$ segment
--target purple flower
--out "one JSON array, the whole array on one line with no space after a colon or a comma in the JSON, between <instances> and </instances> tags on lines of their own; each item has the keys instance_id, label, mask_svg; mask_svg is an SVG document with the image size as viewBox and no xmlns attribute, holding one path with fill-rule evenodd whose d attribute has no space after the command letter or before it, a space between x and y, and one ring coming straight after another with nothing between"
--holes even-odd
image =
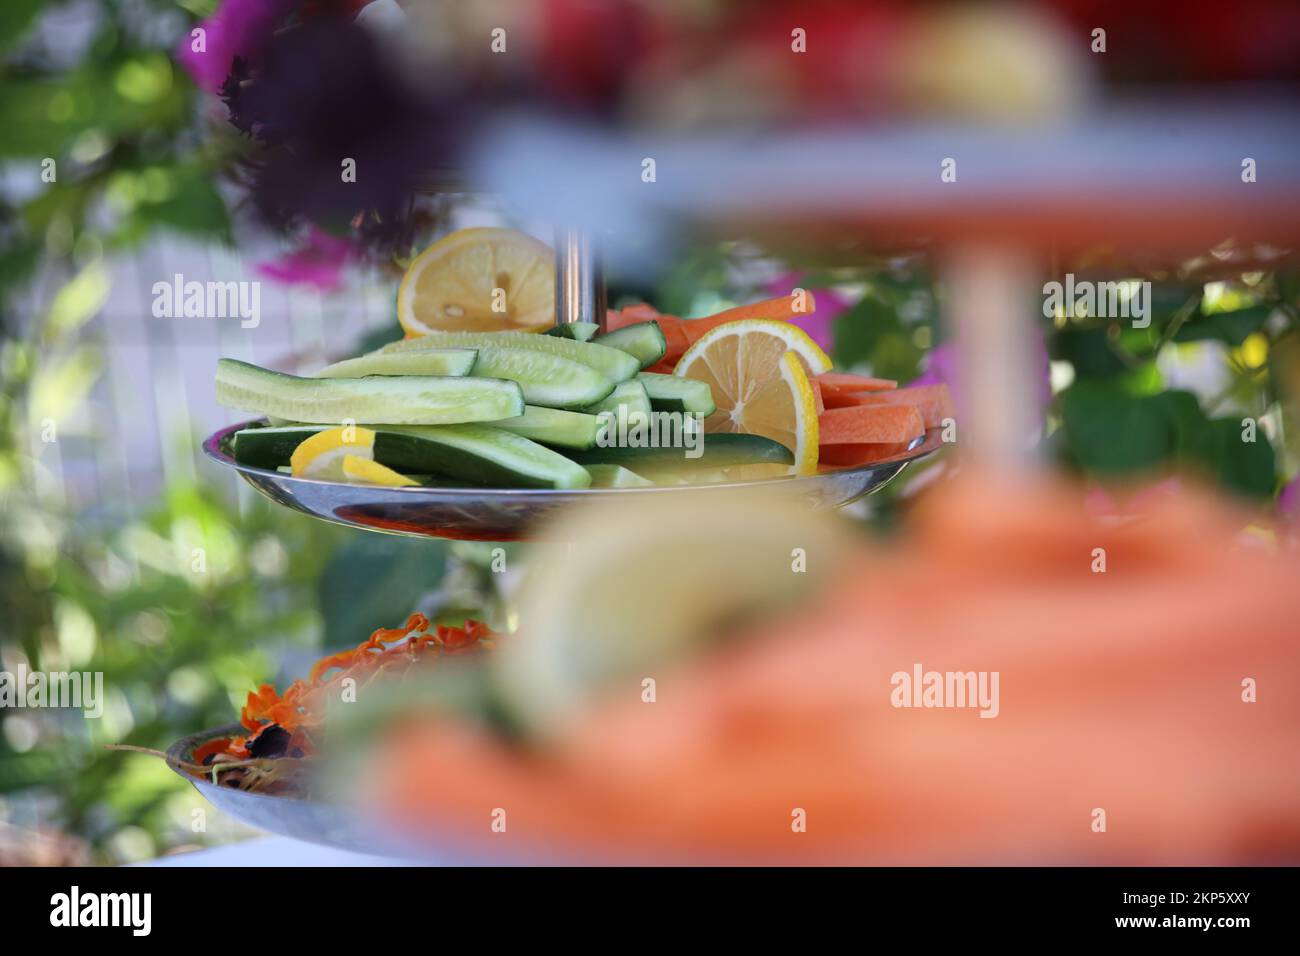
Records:
<instances>
[{"instance_id":1,"label":"purple flower","mask_svg":"<svg viewBox=\"0 0 1300 956\"><path fill-rule=\"evenodd\" d=\"M184 35L176 56L202 90L212 93L218 92L229 74L235 57L254 58L271 37L274 31L297 6L297 0L223 0L217 11L195 28L203 30L201 45L191 32Z\"/></svg>"},{"instance_id":2,"label":"purple flower","mask_svg":"<svg viewBox=\"0 0 1300 956\"><path fill-rule=\"evenodd\" d=\"M790 322L806 332L823 350L830 351L833 344L833 321L853 304L833 288L806 289L813 295L816 305L813 312L793 318ZM800 283L801 275L797 273L788 273L767 284L766 291L772 295L788 295L796 288L804 288Z\"/></svg>"},{"instance_id":3,"label":"purple flower","mask_svg":"<svg viewBox=\"0 0 1300 956\"><path fill-rule=\"evenodd\" d=\"M333 236L314 226L309 231L305 244L295 251L275 260L258 264L256 268L259 274L281 283L310 285L322 291L336 291L343 283L343 270L356 250L349 240Z\"/></svg>"},{"instance_id":4,"label":"purple flower","mask_svg":"<svg viewBox=\"0 0 1300 956\"><path fill-rule=\"evenodd\" d=\"M1296 540L1300 540L1300 475L1285 485L1278 497L1276 505L1279 521L1285 533Z\"/></svg>"}]
</instances>

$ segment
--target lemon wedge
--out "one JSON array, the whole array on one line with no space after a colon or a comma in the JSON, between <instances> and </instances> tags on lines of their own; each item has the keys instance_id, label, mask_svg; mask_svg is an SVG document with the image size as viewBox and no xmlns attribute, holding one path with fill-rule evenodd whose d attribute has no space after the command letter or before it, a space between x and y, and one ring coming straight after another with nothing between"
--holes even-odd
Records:
<instances>
[{"instance_id":1,"label":"lemon wedge","mask_svg":"<svg viewBox=\"0 0 1300 956\"><path fill-rule=\"evenodd\" d=\"M500 228L472 228L455 232L429 246L412 262L404 276L397 295L398 320L409 338L440 332L465 331L543 331L554 323L554 258L550 247L536 238L515 230Z\"/></svg>"},{"instance_id":2,"label":"lemon wedge","mask_svg":"<svg viewBox=\"0 0 1300 956\"><path fill-rule=\"evenodd\" d=\"M417 486L419 483L370 458L349 454L342 459L342 472L347 479L354 482L391 487L402 487Z\"/></svg>"},{"instance_id":3,"label":"lemon wedge","mask_svg":"<svg viewBox=\"0 0 1300 956\"><path fill-rule=\"evenodd\" d=\"M680 659L726 637L727 624L767 618L801 604L829 586L853 544L840 523L827 514L811 511L801 499L773 488L754 487L730 496L685 489L672 495L590 502L565 512L536 547L550 547L551 553L528 563L517 596L519 629L492 664L504 705L529 733L559 741L569 720L578 719L592 699L608 694L636 699L649 676L661 680L661 693L671 693L669 676Z\"/></svg>"},{"instance_id":4,"label":"lemon wedge","mask_svg":"<svg viewBox=\"0 0 1300 956\"><path fill-rule=\"evenodd\" d=\"M297 445L291 456L290 461L293 476L297 477L337 481L348 481L343 468L344 458L350 457L372 459L376 432L356 425L346 425L318 432Z\"/></svg>"},{"instance_id":5,"label":"lemon wedge","mask_svg":"<svg viewBox=\"0 0 1300 956\"><path fill-rule=\"evenodd\" d=\"M761 435L784 444L794 455L794 473L802 475L815 474L818 460L818 437L816 399L809 376L831 370L831 360L803 330L784 322L765 320L743 320L722 325L706 333L681 357L674 374L708 383L717 408L705 421L705 433L731 432Z\"/></svg>"}]
</instances>

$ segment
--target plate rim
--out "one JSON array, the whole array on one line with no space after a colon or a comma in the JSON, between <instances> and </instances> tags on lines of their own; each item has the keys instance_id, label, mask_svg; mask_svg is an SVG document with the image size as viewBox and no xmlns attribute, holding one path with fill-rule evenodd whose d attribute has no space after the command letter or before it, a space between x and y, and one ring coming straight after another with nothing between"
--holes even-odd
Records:
<instances>
[{"instance_id":1,"label":"plate rim","mask_svg":"<svg viewBox=\"0 0 1300 956\"><path fill-rule=\"evenodd\" d=\"M590 497L655 494L675 492L754 488L764 486L792 487L798 484L816 485L829 478L866 474L885 467L905 465L931 455L943 445L942 428L931 428L913 441L908 449L888 458L866 464L814 474L694 485L615 488L582 488L578 489L479 487L448 487L426 486L384 487L384 491L418 497L428 494L453 498L480 499L484 497L539 497L567 500L575 496ZM240 473L294 485L348 487L346 483L299 477L237 462L223 447L228 438L238 431L267 423L264 417L244 421L221 428L203 440L202 449L207 457Z\"/></svg>"}]
</instances>

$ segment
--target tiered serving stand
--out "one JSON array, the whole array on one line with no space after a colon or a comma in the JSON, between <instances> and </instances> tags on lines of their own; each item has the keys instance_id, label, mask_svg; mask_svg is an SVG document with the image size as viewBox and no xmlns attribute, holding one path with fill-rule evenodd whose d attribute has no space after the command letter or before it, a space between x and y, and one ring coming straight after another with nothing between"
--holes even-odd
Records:
<instances>
[{"instance_id":1,"label":"tiered serving stand","mask_svg":"<svg viewBox=\"0 0 1300 956\"><path fill-rule=\"evenodd\" d=\"M1064 125L1015 128L905 127L760 139L699 138L632 142L598 130L513 123L487 140L477 163L482 185L524 216L566 224L557 231L557 322L600 321L605 314L600 252L630 261L649 243L666 243L681 229L785 243L839 262L890 246L930 250L945 282L949 328L962 343L965 402L959 442L963 461L1012 476L1034 466L1025 438L1032 431L1031 310L1040 307L1042 268L1083 247L1108 246L1126 278L1138 267L1176 274L1180 264L1230 238L1252 244L1266 269L1275 251L1300 245L1300 113L1293 104L1254 99L1234 102L1154 102L1072 119ZM277 503L328 521L387 533L476 540L525 540L554 512L585 500L674 495L673 487L568 491L477 488L384 488L313 481L239 464L228 454L228 439L242 424L218 431L204 442L204 452ZM346 810L310 801L248 793L193 781L209 801L235 818L276 833L365 852L392 852L398 844ZM942 444L933 430L905 453L887 461L810 476L695 487L694 494L737 495L754 488L787 490L818 508L837 508L869 494ZM198 743L237 731L229 727L187 737L169 751L172 760L185 760ZM656 159L656 182L641 181L642 159ZM1242 181L1243 160L1254 159L1256 181ZM944 160L955 160L956 181L941 178ZM628 223L636 223L640 249L627 241Z\"/></svg>"}]
</instances>

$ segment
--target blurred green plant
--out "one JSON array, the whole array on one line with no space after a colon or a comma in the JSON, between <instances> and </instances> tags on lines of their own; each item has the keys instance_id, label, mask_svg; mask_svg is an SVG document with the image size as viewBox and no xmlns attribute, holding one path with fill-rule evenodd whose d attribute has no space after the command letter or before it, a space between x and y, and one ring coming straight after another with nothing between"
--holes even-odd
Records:
<instances>
[{"instance_id":1,"label":"blurred green plant","mask_svg":"<svg viewBox=\"0 0 1300 956\"><path fill-rule=\"evenodd\" d=\"M299 658L362 641L374 628L399 622L422 595L442 585L437 604L454 617L474 612L492 590L482 555L468 553L445 582L446 550L435 543L353 533L278 508L222 474L174 483L150 502L100 500L82 510L64 500L58 461L45 457L46 430L83 450L118 437L99 433L88 401L112 353L86 331L111 291L104 255L129 249L162 230L216 242L230 241L228 213L213 184L223 140L197 136L198 104L188 77L170 62L168 47L189 20L170 0L105 0L87 7L92 27L70 63L65 42L52 45L36 25L39 14L61 4L8 0L0 7L0 158L16 187L0 190L0 608L0 670L102 671L106 701L102 719L49 709L0 710L0 824L61 832L84 842L98 862L133 860L230 835L229 827L194 833L191 813L203 800L158 759L103 750L108 742L162 749L185 734L235 720L246 693L260 682L301 676L282 672L282 655L294 647ZM192 455L199 436L180 435L181 455ZM34 289L56 289L42 306ZM158 29L171 16L175 30Z\"/></svg>"}]
</instances>

